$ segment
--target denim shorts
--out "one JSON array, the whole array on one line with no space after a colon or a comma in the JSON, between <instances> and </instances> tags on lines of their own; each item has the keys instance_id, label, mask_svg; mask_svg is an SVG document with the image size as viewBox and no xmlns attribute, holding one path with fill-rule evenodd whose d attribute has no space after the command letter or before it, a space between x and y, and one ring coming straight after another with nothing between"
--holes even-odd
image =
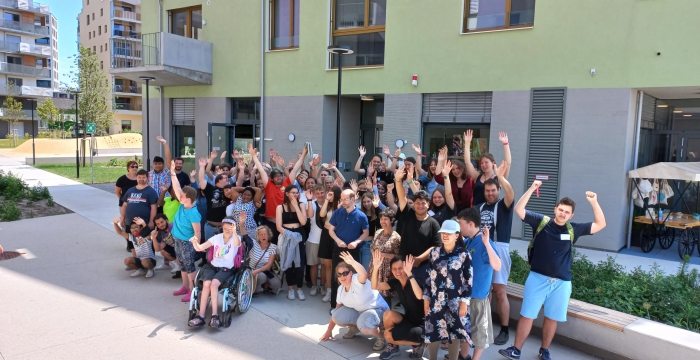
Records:
<instances>
[{"instance_id":1,"label":"denim shorts","mask_svg":"<svg viewBox=\"0 0 700 360\"><path fill-rule=\"evenodd\" d=\"M175 247L177 259L179 260L181 266L181 270L186 273L193 273L196 271L195 262L196 253L193 246L189 241L185 241L174 237L175 241Z\"/></svg>"},{"instance_id":2,"label":"denim shorts","mask_svg":"<svg viewBox=\"0 0 700 360\"><path fill-rule=\"evenodd\" d=\"M555 278L551 278L541 274L531 271L525 283L521 311L521 316L532 319L536 319L543 304L544 306L544 315L548 318L560 322L565 322L568 309L569 300L572 290L571 282Z\"/></svg>"},{"instance_id":3,"label":"denim shorts","mask_svg":"<svg viewBox=\"0 0 700 360\"><path fill-rule=\"evenodd\" d=\"M332 318L336 324L343 325L356 324L359 329L364 330L374 330L382 324L383 315L387 308L377 308L369 309L361 313L354 309L344 306L342 306L332 311Z\"/></svg>"}]
</instances>

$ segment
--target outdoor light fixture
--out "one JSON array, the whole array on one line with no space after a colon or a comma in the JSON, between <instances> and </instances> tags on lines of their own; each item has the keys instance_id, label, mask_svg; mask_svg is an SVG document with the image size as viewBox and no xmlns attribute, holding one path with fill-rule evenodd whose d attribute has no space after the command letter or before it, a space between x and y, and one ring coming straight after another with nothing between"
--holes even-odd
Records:
<instances>
[{"instance_id":1,"label":"outdoor light fixture","mask_svg":"<svg viewBox=\"0 0 700 360\"><path fill-rule=\"evenodd\" d=\"M660 104L656 106L659 108L666 108L669 106L666 104Z\"/></svg>"},{"instance_id":2,"label":"outdoor light fixture","mask_svg":"<svg viewBox=\"0 0 700 360\"><path fill-rule=\"evenodd\" d=\"M335 159L339 162L339 151L340 129L341 100L342 72L342 56L352 54L355 52L348 46L342 45L331 45L327 47L327 51L332 54L338 54L338 81L337 104L336 138Z\"/></svg>"},{"instance_id":3,"label":"outdoor light fixture","mask_svg":"<svg viewBox=\"0 0 700 360\"><path fill-rule=\"evenodd\" d=\"M81 92L80 90L75 90L71 93L74 95L75 99L75 119L74 126L76 141L76 178L79 178L79 145L78 122L78 97Z\"/></svg>"},{"instance_id":4,"label":"outdoor light fixture","mask_svg":"<svg viewBox=\"0 0 700 360\"><path fill-rule=\"evenodd\" d=\"M672 112L677 113L683 113L683 111L681 110L675 110Z\"/></svg>"},{"instance_id":5,"label":"outdoor light fixture","mask_svg":"<svg viewBox=\"0 0 700 360\"><path fill-rule=\"evenodd\" d=\"M374 101L374 97L372 96L365 95L361 95L361 100L364 101Z\"/></svg>"},{"instance_id":6,"label":"outdoor light fixture","mask_svg":"<svg viewBox=\"0 0 700 360\"><path fill-rule=\"evenodd\" d=\"M686 117L690 117L693 115L689 114L686 114L682 116Z\"/></svg>"},{"instance_id":7,"label":"outdoor light fixture","mask_svg":"<svg viewBox=\"0 0 700 360\"><path fill-rule=\"evenodd\" d=\"M147 144L145 161L146 165L146 170L150 172L150 136L151 138L150 129L150 113L149 108L150 110L149 91L149 81L155 80L155 78L150 76L140 76L139 78L145 81L146 85L146 135L147 133L146 140Z\"/></svg>"},{"instance_id":8,"label":"outdoor light fixture","mask_svg":"<svg viewBox=\"0 0 700 360\"><path fill-rule=\"evenodd\" d=\"M35 144L35 139L37 135L35 128L34 113L36 98L27 98L26 100L30 101L31 105L31 111L32 133L32 157L33 165L36 165Z\"/></svg>"}]
</instances>

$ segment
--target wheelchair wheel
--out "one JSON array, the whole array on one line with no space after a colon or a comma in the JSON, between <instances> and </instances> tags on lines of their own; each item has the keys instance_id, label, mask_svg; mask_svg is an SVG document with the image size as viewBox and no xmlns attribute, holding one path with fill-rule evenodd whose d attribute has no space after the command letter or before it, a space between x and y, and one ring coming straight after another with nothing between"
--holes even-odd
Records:
<instances>
[{"instance_id":1,"label":"wheelchair wheel","mask_svg":"<svg viewBox=\"0 0 700 360\"><path fill-rule=\"evenodd\" d=\"M195 287L192 291L191 296L190 294L189 310L188 321L193 319L198 315L199 303L199 287Z\"/></svg>"},{"instance_id":2,"label":"wheelchair wheel","mask_svg":"<svg viewBox=\"0 0 700 360\"><path fill-rule=\"evenodd\" d=\"M252 271L249 269L245 269L239 278L236 284L236 288L238 303L238 310L240 314L244 313L249 309L252 298L253 290L253 284Z\"/></svg>"},{"instance_id":3,"label":"wheelchair wheel","mask_svg":"<svg viewBox=\"0 0 700 360\"><path fill-rule=\"evenodd\" d=\"M226 310L224 311L222 306L222 310L220 316L220 327L227 328L231 325L232 320L232 316L235 311L236 303L235 297L232 292L232 287L226 288L223 293L222 304L223 305L224 301L226 305Z\"/></svg>"}]
</instances>

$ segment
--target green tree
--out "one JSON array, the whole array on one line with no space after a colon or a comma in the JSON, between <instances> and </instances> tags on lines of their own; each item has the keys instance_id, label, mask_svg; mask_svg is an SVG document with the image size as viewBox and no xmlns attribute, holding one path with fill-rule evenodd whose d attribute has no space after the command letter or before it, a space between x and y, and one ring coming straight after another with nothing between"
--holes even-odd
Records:
<instances>
[{"instance_id":1,"label":"green tree","mask_svg":"<svg viewBox=\"0 0 700 360\"><path fill-rule=\"evenodd\" d=\"M92 122L96 123L96 135L107 135L107 131L114 121L113 114L107 100L111 95L109 80L100 67L100 63L95 53L90 49L80 45L79 54L74 57L74 68L78 70L72 72L72 83L77 85L77 89L74 85L69 91L80 90L78 115L80 120L86 122Z\"/></svg>"},{"instance_id":2,"label":"green tree","mask_svg":"<svg viewBox=\"0 0 700 360\"><path fill-rule=\"evenodd\" d=\"M13 95L15 91L15 85L12 81L8 81L6 88L7 95L5 99L2 104L3 117L7 121L8 125L8 134L12 134L12 129L15 124L21 119L25 117L25 114L22 109L22 103L16 100ZM12 145L15 146L17 145L17 140L15 136L11 136L12 140Z\"/></svg>"},{"instance_id":3,"label":"green tree","mask_svg":"<svg viewBox=\"0 0 700 360\"><path fill-rule=\"evenodd\" d=\"M55 139L56 135L57 124L60 118L59 110L54 104L51 98L46 98L36 107L37 114L42 120L46 122L53 131L53 136Z\"/></svg>"}]
</instances>

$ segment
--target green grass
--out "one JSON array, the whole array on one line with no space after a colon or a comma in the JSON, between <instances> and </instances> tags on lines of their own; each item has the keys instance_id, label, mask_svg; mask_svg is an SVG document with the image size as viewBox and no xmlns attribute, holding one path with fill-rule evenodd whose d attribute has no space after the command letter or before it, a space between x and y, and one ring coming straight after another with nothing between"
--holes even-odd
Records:
<instances>
[{"instance_id":1,"label":"green grass","mask_svg":"<svg viewBox=\"0 0 700 360\"><path fill-rule=\"evenodd\" d=\"M11 143L12 140L10 139L0 139L0 148L15 148L15 146L12 146ZM27 141L29 140L27 139L19 139L18 138L17 143L18 146Z\"/></svg>"},{"instance_id":2,"label":"green grass","mask_svg":"<svg viewBox=\"0 0 700 360\"><path fill-rule=\"evenodd\" d=\"M35 167L61 176L87 184L91 184L91 174L89 162L86 162L86 167L80 167L80 178L76 180L76 166L74 163L70 164L37 164ZM115 183L118 178L126 173L126 169L122 166L116 167L108 167L106 163L94 163L94 183Z\"/></svg>"}]
</instances>

